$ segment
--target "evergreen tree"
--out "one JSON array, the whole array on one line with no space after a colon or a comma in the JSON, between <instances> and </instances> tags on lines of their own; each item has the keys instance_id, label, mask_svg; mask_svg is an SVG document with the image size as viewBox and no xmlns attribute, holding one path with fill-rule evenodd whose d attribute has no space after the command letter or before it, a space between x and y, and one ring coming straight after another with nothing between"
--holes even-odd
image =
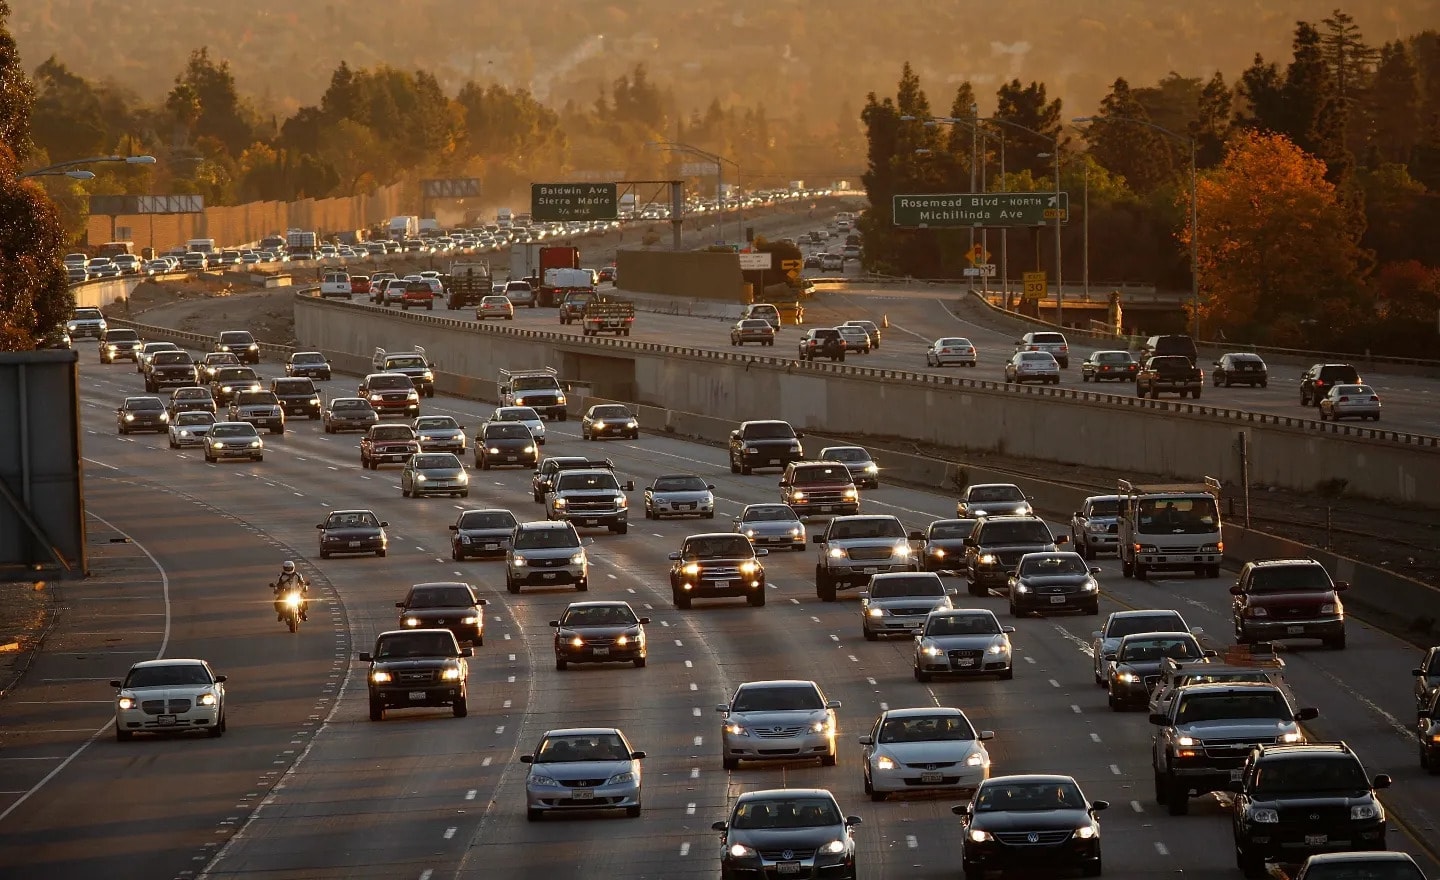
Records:
<instances>
[{"instance_id":1,"label":"evergreen tree","mask_svg":"<svg viewBox=\"0 0 1440 880\"><path fill-rule=\"evenodd\" d=\"M16 44L6 24L11 14L7 0L0 0L0 145L7 147L15 159L22 160L28 156L31 146L30 122L35 89L21 65Z\"/></svg>"},{"instance_id":2,"label":"evergreen tree","mask_svg":"<svg viewBox=\"0 0 1440 880\"><path fill-rule=\"evenodd\" d=\"M1173 177L1170 140L1162 133L1149 127L1149 115L1137 99L1125 78L1117 78L1112 85L1111 91L1103 100L1095 121L1088 126L1086 133L1091 155L1109 171L1124 178L1136 194L1147 195Z\"/></svg>"},{"instance_id":3,"label":"evergreen tree","mask_svg":"<svg viewBox=\"0 0 1440 880\"><path fill-rule=\"evenodd\" d=\"M997 93L997 117L1041 133L1040 137L1011 126L1003 126L1007 133L1007 172L1027 170L1038 177L1044 177L1053 172L1052 159L1038 157L1037 153L1053 151L1062 127L1062 103L1060 99L1047 100L1045 84L1032 81L1028 86L1022 86L1020 80L1014 79L1000 87ZM1060 138L1061 150L1065 148L1065 138Z\"/></svg>"},{"instance_id":4,"label":"evergreen tree","mask_svg":"<svg viewBox=\"0 0 1440 880\"><path fill-rule=\"evenodd\" d=\"M1284 85L1276 64L1268 62L1257 52L1250 67L1242 73L1238 87L1238 94L1244 101L1244 108L1236 115L1235 122L1241 128L1264 132L1282 132L1287 130Z\"/></svg>"},{"instance_id":5,"label":"evergreen tree","mask_svg":"<svg viewBox=\"0 0 1440 880\"><path fill-rule=\"evenodd\" d=\"M1421 133L1420 101L1421 97L1419 71L1405 43L1394 40L1381 48L1371 96L1371 112L1374 122L1375 148L1383 163L1408 164Z\"/></svg>"},{"instance_id":6,"label":"evergreen tree","mask_svg":"<svg viewBox=\"0 0 1440 880\"><path fill-rule=\"evenodd\" d=\"M1218 166L1224 157L1225 144L1233 127L1233 112L1234 94L1226 84L1223 75L1217 71L1201 90L1195 127L1191 133L1196 139L1196 164L1201 169Z\"/></svg>"},{"instance_id":7,"label":"evergreen tree","mask_svg":"<svg viewBox=\"0 0 1440 880\"><path fill-rule=\"evenodd\" d=\"M1346 111L1338 96L1335 82L1325 58L1321 36L1314 26L1306 22L1299 22L1296 28L1293 42L1294 59L1287 68L1282 92L1284 99L1284 126L1278 133L1285 135L1302 150L1322 160L1327 166L1327 180L1339 184L1347 180L1353 168L1353 158L1344 140Z\"/></svg>"}]
</instances>

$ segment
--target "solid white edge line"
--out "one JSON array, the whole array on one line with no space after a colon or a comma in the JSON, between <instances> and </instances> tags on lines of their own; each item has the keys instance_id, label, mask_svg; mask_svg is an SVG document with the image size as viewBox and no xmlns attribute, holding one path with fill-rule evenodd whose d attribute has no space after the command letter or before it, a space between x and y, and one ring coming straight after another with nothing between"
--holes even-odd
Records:
<instances>
[{"instance_id":1,"label":"solid white edge line","mask_svg":"<svg viewBox=\"0 0 1440 880\"><path fill-rule=\"evenodd\" d=\"M53 769L0 813L0 824L34 795L46 786L100 737L115 724L113 712L111 718L93 733ZM149 559L159 573L161 580L165 619L161 644L154 659L162 659L168 647L171 631L172 616L168 575L164 568L147 548L127 533L93 512L85 511L92 517L123 536Z\"/></svg>"}]
</instances>

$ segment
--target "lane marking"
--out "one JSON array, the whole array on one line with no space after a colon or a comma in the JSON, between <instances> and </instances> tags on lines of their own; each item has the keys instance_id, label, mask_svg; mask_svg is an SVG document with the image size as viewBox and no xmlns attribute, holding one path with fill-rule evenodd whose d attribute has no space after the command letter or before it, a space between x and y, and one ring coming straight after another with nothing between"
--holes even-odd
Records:
<instances>
[{"instance_id":1,"label":"lane marking","mask_svg":"<svg viewBox=\"0 0 1440 880\"><path fill-rule=\"evenodd\" d=\"M1154 846L1157 853L1161 856L1169 856L1169 850L1163 842L1155 841Z\"/></svg>"}]
</instances>

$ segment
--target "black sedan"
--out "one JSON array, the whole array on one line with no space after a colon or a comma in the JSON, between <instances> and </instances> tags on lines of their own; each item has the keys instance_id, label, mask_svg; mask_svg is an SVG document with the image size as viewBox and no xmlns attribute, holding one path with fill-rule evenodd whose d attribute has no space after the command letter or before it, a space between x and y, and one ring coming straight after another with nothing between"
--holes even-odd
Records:
<instances>
[{"instance_id":1,"label":"black sedan","mask_svg":"<svg viewBox=\"0 0 1440 880\"><path fill-rule=\"evenodd\" d=\"M310 378L291 378L271 379L271 391L275 394L287 417L300 416L313 420L322 418L322 405L319 392Z\"/></svg>"},{"instance_id":2,"label":"black sedan","mask_svg":"<svg viewBox=\"0 0 1440 880\"><path fill-rule=\"evenodd\" d=\"M311 351L309 352L295 352L290 355L285 366L287 375L294 377L303 377L327 381L332 378L332 366L322 353Z\"/></svg>"},{"instance_id":3,"label":"black sedan","mask_svg":"<svg viewBox=\"0 0 1440 880\"><path fill-rule=\"evenodd\" d=\"M1419 748L1419 765L1433 775L1440 775L1440 688L1431 694L1428 704L1421 707L1417 713L1416 730Z\"/></svg>"},{"instance_id":4,"label":"black sedan","mask_svg":"<svg viewBox=\"0 0 1440 880\"><path fill-rule=\"evenodd\" d=\"M721 880L764 880L775 877L819 877L855 880L857 873L853 828L863 822L859 816L845 816L830 791L822 789L793 788L750 791L741 794L736 800L728 821L717 822L711 827L722 834Z\"/></svg>"},{"instance_id":5,"label":"black sedan","mask_svg":"<svg viewBox=\"0 0 1440 880\"><path fill-rule=\"evenodd\" d=\"M1241 352L1225 354L1213 364L1212 379L1216 387L1229 387L1235 384L1245 384L1253 387L1257 385L1263 388L1268 385L1268 367L1260 356L1255 354Z\"/></svg>"},{"instance_id":6,"label":"black sedan","mask_svg":"<svg viewBox=\"0 0 1440 880\"><path fill-rule=\"evenodd\" d=\"M1020 869L1045 872L1047 876L1057 870L1078 869L1083 876L1101 876L1102 870L1100 827L1095 815L1109 806L1105 800L1088 801L1073 777L1053 775L1021 775L990 778L982 783L969 804L951 808L960 817L963 828L961 854L965 880L980 880L988 870Z\"/></svg>"},{"instance_id":7,"label":"black sedan","mask_svg":"<svg viewBox=\"0 0 1440 880\"><path fill-rule=\"evenodd\" d=\"M462 582L433 582L413 585L404 600L396 603L399 613L399 627L405 629L449 629L462 645L468 642L478 646L483 645L484 625L483 608L488 601L477 597L472 586Z\"/></svg>"},{"instance_id":8,"label":"black sedan","mask_svg":"<svg viewBox=\"0 0 1440 880\"><path fill-rule=\"evenodd\" d=\"M623 601L586 601L570 603L559 619L550 621L550 626L555 628L554 647L556 670L565 670L570 663L630 662L637 668L646 666L647 650L644 625L649 623L649 617L637 617L630 605Z\"/></svg>"},{"instance_id":9,"label":"black sedan","mask_svg":"<svg viewBox=\"0 0 1440 880\"><path fill-rule=\"evenodd\" d=\"M1010 615L1017 616L1031 612L1042 614L1057 611L1079 611L1092 615L1098 614L1099 604L1098 582L1099 568L1088 567L1085 561L1076 552L1053 552L1028 553L1023 556L1016 571L1008 580Z\"/></svg>"},{"instance_id":10,"label":"black sedan","mask_svg":"<svg viewBox=\"0 0 1440 880\"><path fill-rule=\"evenodd\" d=\"M488 422L482 427L481 432L475 439L474 453L476 466L484 471L502 465L535 468L539 463L538 447L528 427L519 422Z\"/></svg>"},{"instance_id":11,"label":"black sedan","mask_svg":"<svg viewBox=\"0 0 1440 880\"><path fill-rule=\"evenodd\" d=\"M1162 668L1167 660L1191 662L1215 656L1216 652L1203 650L1193 634L1186 632L1149 632L1129 634L1123 637L1118 645L1107 685L1109 690L1108 703L1112 710L1121 711L1131 706L1148 706L1152 687L1159 681Z\"/></svg>"},{"instance_id":12,"label":"black sedan","mask_svg":"<svg viewBox=\"0 0 1440 880\"><path fill-rule=\"evenodd\" d=\"M926 571L964 570L965 566L965 539L969 538L978 520L974 518L934 520L926 529L921 558Z\"/></svg>"},{"instance_id":13,"label":"black sedan","mask_svg":"<svg viewBox=\"0 0 1440 880\"><path fill-rule=\"evenodd\" d=\"M324 432L332 434L352 430L364 432L379 422L379 415L366 399L360 398L342 398L333 398L322 412L322 423Z\"/></svg>"},{"instance_id":14,"label":"black sedan","mask_svg":"<svg viewBox=\"0 0 1440 880\"><path fill-rule=\"evenodd\" d=\"M449 527L451 532L451 557L458 562L473 557L493 556L502 559L510 548L512 533L518 522L512 512L505 509L479 509L462 511L454 524Z\"/></svg>"},{"instance_id":15,"label":"black sedan","mask_svg":"<svg viewBox=\"0 0 1440 880\"><path fill-rule=\"evenodd\" d=\"M330 513L323 522L315 526L320 531L319 550L321 559L328 558L333 554L374 554L380 557L387 556L388 540L385 530L388 526L387 522L379 520L371 510L337 510Z\"/></svg>"}]
</instances>

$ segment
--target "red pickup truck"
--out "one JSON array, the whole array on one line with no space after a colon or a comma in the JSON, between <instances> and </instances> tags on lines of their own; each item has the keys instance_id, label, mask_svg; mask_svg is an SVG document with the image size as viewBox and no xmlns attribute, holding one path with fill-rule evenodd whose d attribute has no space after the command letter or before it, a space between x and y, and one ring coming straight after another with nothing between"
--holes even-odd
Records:
<instances>
[{"instance_id":1,"label":"red pickup truck","mask_svg":"<svg viewBox=\"0 0 1440 880\"><path fill-rule=\"evenodd\" d=\"M433 310L435 295L434 289L428 282L418 281L413 281L406 283L400 305L403 311L413 306L418 308L422 306L428 310Z\"/></svg>"}]
</instances>

